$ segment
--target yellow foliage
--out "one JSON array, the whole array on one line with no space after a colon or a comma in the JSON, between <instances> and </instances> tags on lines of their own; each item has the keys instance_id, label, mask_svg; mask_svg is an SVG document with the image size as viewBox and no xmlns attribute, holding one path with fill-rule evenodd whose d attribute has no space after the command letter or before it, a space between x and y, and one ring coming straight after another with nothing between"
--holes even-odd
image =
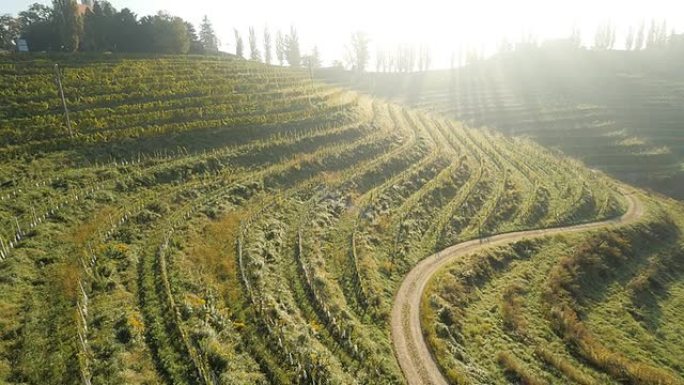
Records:
<instances>
[{"instance_id":1,"label":"yellow foliage","mask_svg":"<svg viewBox=\"0 0 684 385\"><path fill-rule=\"evenodd\" d=\"M144 332L144 323L140 314L136 312L129 314L127 320L130 327L138 336L143 334Z\"/></svg>"},{"instance_id":2,"label":"yellow foliage","mask_svg":"<svg viewBox=\"0 0 684 385\"><path fill-rule=\"evenodd\" d=\"M184 299L186 304L187 304L192 307L197 308L202 306L205 304L205 300L202 298L192 293L185 293Z\"/></svg>"}]
</instances>

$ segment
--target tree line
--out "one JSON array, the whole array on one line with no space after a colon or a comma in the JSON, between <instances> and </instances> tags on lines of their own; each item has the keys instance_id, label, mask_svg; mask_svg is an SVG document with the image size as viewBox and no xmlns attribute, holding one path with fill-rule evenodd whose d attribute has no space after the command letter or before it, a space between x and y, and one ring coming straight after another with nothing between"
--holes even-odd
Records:
<instances>
[{"instance_id":1,"label":"tree line","mask_svg":"<svg viewBox=\"0 0 684 385\"><path fill-rule=\"evenodd\" d=\"M117 11L108 1L96 1L91 4L79 4L74 0L53 0L52 7L36 3L15 17L8 15L0 16L0 49L15 50L18 39L25 39L30 51L55 51L74 52L79 51L144 52L174 54L199 53L218 53L219 42L209 19L205 16L201 24L199 34L191 23L163 12L153 15L140 18L128 8Z\"/></svg>"},{"instance_id":2,"label":"tree line","mask_svg":"<svg viewBox=\"0 0 684 385\"><path fill-rule=\"evenodd\" d=\"M52 6L35 3L16 17L9 15L0 15L0 50L16 51L19 38L25 40L31 51L137 52L171 54L219 54L220 42L207 15L203 18L198 32L192 24L179 17L160 12L155 15L140 17L127 8L118 11L108 2L104 0L79 4L74 0L52 0ZM301 52L298 30L293 25L288 32L277 31L274 37L266 26L259 38L254 27L249 27L246 44L240 31L234 28L234 54L239 57L260 62L298 67L318 68L322 64L317 46L306 55ZM400 44L390 49L378 49L374 56L376 72L409 72L429 70L432 64L432 56L428 45ZM665 21L652 20L649 26L645 21L637 28L629 26L623 48L628 51L636 51L654 48L684 48L684 35L669 30ZM352 34L341 61L336 61L333 65L359 72L367 71L371 56L369 50L370 39L365 33L358 31ZM614 50L616 43L616 28L611 22L607 22L597 26L591 50ZM515 44L505 41L499 46L499 53L534 48L540 46L535 37L530 35ZM560 45L566 48L582 48L581 31L574 27L571 34L567 39L541 43L545 45ZM459 64L475 62L483 58L485 54L470 49L465 56L459 55Z\"/></svg>"},{"instance_id":3,"label":"tree line","mask_svg":"<svg viewBox=\"0 0 684 385\"><path fill-rule=\"evenodd\" d=\"M220 42L207 15L203 19L198 33L192 24L179 17L162 12L140 18L128 8L117 10L107 1L95 1L91 4L79 4L74 0L53 0L52 6L35 3L16 17L7 14L0 16L0 50L12 51L17 49L17 40L26 40L30 51L97 52L138 52L172 54L210 54L219 52ZM248 44L249 54L245 53L246 48L241 33L235 28L235 56L271 64L289 65L293 67L320 67L321 61L317 46L307 55L301 53L298 31L293 25L288 33L278 31L274 39L268 28L264 29L261 44L253 27L249 27Z\"/></svg>"},{"instance_id":4,"label":"tree line","mask_svg":"<svg viewBox=\"0 0 684 385\"><path fill-rule=\"evenodd\" d=\"M631 26L628 29L625 39L624 49L628 51L637 51L645 49L658 48L667 48L681 42L681 35L677 35L673 30L669 31L665 20L658 22L655 20L651 20L648 30L646 28L646 22L642 22L638 28ZM593 48L597 50L603 50L614 49L616 41L616 27L610 23L604 23L598 27L594 39L594 44Z\"/></svg>"},{"instance_id":5,"label":"tree line","mask_svg":"<svg viewBox=\"0 0 684 385\"><path fill-rule=\"evenodd\" d=\"M264 28L261 39L260 40L254 27L249 27L248 34L248 39L249 53L245 53L245 45L241 32L234 28L235 46L235 55L241 58L262 62L268 64L278 64L282 66L286 63L292 67L300 67L317 68L321 66L320 54L316 45L309 54L302 54L300 46L298 30L292 25L288 33L284 33L278 29L274 40L268 27ZM263 56L261 49L263 47Z\"/></svg>"}]
</instances>

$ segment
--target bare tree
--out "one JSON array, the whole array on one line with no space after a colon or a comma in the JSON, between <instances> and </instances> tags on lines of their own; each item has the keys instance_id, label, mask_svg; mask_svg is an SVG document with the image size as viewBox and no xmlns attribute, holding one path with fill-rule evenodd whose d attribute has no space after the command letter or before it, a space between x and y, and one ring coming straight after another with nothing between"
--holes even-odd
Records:
<instances>
[{"instance_id":1,"label":"bare tree","mask_svg":"<svg viewBox=\"0 0 684 385\"><path fill-rule=\"evenodd\" d=\"M650 28L648 34L646 45L647 48L651 48L655 47L657 42L658 28L654 19L653 21L652 19Z\"/></svg>"},{"instance_id":2,"label":"bare tree","mask_svg":"<svg viewBox=\"0 0 684 385\"><path fill-rule=\"evenodd\" d=\"M264 32L264 62L267 64L271 64L272 58L272 45L270 32L268 28L269 27L265 27Z\"/></svg>"},{"instance_id":3,"label":"bare tree","mask_svg":"<svg viewBox=\"0 0 684 385\"><path fill-rule=\"evenodd\" d=\"M581 32L578 26L573 26L573 28L571 32L570 41L573 47L578 48L580 48L582 43L581 38Z\"/></svg>"},{"instance_id":4,"label":"bare tree","mask_svg":"<svg viewBox=\"0 0 684 385\"><path fill-rule=\"evenodd\" d=\"M428 71L431 64L431 56L429 47L425 44L421 44L419 48L418 59L418 64L420 72L421 71Z\"/></svg>"},{"instance_id":5,"label":"bare tree","mask_svg":"<svg viewBox=\"0 0 684 385\"><path fill-rule=\"evenodd\" d=\"M640 50L644 48L645 36L645 22L642 21L635 39L634 50Z\"/></svg>"},{"instance_id":6,"label":"bare tree","mask_svg":"<svg viewBox=\"0 0 684 385\"><path fill-rule=\"evenodd\" d=\"M668 33L667 20L663 19L660 26L657 37L657 45L660 47L664 47L667 45L668 39Z\"/></svg>"},{"instance_id":7,"label":"bare tree","mask_svg":"<svg viewBox=\"0 0 684 385\"><path fill-rule=\"evenodd\" d=\"M314 46L313 50L312 50L311 54L302 57L302 61L303 65L311 70L316 69L321 67L321 63L320 54L317 46Z\"/></svg>"},{"instance_id":8,"label":"bare tree","mask_svg":"<svg viewBox=\"0 0 684 385\"><path fill-rule=\"evenodd\" d=\"M285 39L281 31L277 31L276 42L276 54L279 65L284 66L286 48L286 44Z\"/></svg>"},{"instance_id":9,"label":"bare tree","mask_svg":"<svg viewBox=\"0 0 684 385\"><path fill-rule=\"evenodd\" d=\"M290 32L286 38L285 43L285 56L288 63L291 67L299 67L301 64L301 56L299 42L298 34L296 28L291 25Z\"/></svg>"},{"instance_id":10,"label":"bare tree","mask_svg":"<svg viewBox=\"0 0 684 385\"><path fill-rule=\"evenodd\" d=\"M413 72L416 62L416 52L415 47L410 45L409 47L408 45L407 60L407 72Z\"/></svg>"},{"instance_id":11,"label":"bare tree","mask_svg":"<svg viewBox=\"0 0 684 385\"><path fill-rule=\"evenodd\" d=\"M598 26L595 36L594 49L600 50L604 50L613 49L615 42L615 27L609 22L603 24Z\"/></svg>"},{"instance_id":12,"label":"bare tree","mask_svg":"<svg viewBox=\"0 0 684 385\"><path fill-rule=\"evenodd\" d=\"M625 42L625 49L628 51L632 50L634 43L635 36L634 35L634 29L631 25L628 30L628 31Z\"/></svg>"},{"instance_id":13,"label":"bare tree","mask_svg":"<svg viewBox=\"0 0 684 385\"><path fill-rule=\"evenodd\" d=\"M347 59L351 67L356 71L360 72L364 72L369 60L369 47L368 49L369 39L365 33L361 31L358 31L352 34L350 45L347 49Z\"/></svg>"},{"instance_id":14,"label":"bare tree","mask_svg":"<svg viewBox=\"0 0 684 385\"><path fill-rule=\"evenodd\" d=\"M380 72L384 70L386 70L386 54L384 50L383 50L379 47L376 48L375 62L375 66L376 72Z\"/></svg>"},{"instance_id":15,"label":"bare tree","mask_svg":"<svg viewBox=\"0 0 684 385\"><path fill-rule=\"evenodd\" d=\"M236 44L236 55L241 58L244 58L244 44L242 38L239 33L238 29L234 29L234 32Z\"/></svg>"},{"instance_id":16,"label":"bare tree","mask_svg":"<svg viewBox=\"0 0 684 385\"><path fill-rule=\"evenodd\" d=\"M261 59L261 54L258 48L257 38L256 35L255 31L253 27L249 27L249 39L248 37L250 48L250 59L254 61L260 61Z\"/></svg>"}]
</instances>

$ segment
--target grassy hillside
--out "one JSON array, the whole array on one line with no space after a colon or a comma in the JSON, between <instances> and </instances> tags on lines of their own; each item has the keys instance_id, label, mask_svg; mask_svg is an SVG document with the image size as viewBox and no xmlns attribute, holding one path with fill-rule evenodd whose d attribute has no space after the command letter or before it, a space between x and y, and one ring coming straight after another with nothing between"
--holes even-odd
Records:
<instances>
[{"instance_id":1,"label":"grassy hillside","mask_svg":"<svg viewBox=\"0 0 684 385\"><path fill-rule=\"evenodd\" d=\"M310 81L308 73L235 60L185 57L55 56L10 56L0 58L0 159L0 236L3 240L0 277L0 382L22 384L110 383L227 384L396 384L404 381L391 349L388 320L393 294L402 277L418 260L445 246L485 234L582 222L618 216L625 207L611 180L570 159L557 156L530 141L506 137L491 131L465 128L458 123ZM73 138L64 124L52 73L55 61L60 64L74 128Z\"/></svg>"},{"instance_id":2,"label":"grassy hillside","mask_svg":"<svg viewBox=\"0 0 684 385\"><path fill-rule=\"evenodd\" d=\"M429 111L436 112L478 126L486 125L508 134L526 136L548 147L557 148L567 154L581 159L590 166L598 168L628 182L646 186L680 199L684 198L684 138L682 134L684 115L684 74L678 65L684 56L679 52L651 50L638 52L590 51L548 47L502 55L455 70L407 74L377 74L353 78L335 71L322 72L321 77L346 84Z\"/></svg>"},{"instance_id":3,"label":"grassy hillside","mask_svg":"<svg viewBox=\"0 0 684 385\"><path fill-rule=\"evenodd\" d=\"M684 267L683 208L679 202L642 197L649 203L648 215L637 224L616 230L522 241L509 246L490 249L468 257L436 274L423 298L423 326L431 348L452 383L487 384L520 383L533 384L684 384L683 340L684 280L681 272Z\"/></svg>"}]
</instances>

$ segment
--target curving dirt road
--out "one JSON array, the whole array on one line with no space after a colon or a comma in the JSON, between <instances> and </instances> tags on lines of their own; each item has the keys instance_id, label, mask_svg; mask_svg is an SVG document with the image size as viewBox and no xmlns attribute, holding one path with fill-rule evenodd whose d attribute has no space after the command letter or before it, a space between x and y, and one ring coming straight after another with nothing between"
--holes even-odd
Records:
<instances>
[{"instance_id":1,"label":"curving dirt road","mask_svg":"<svg viewBox=\"0 0 684 385\"><path fill-rule=\"evenodd\" d=\"M440 268L450 263L459 257L476 251L481 248L497 246L513 242L526 238L533 238L561 233L571 233L589 230L611 225L624 225L638 220L644 214L644 207L641 201L632 193L621 190L628 201L628 208L625 214L619 218L615 219L571 226L507 233L486 238L486 243L482 243L477 239L454 245L426 258L416 265L405 277L395 297L391 315L391 335L395 354L409 385L447 385L448 383L438 367L428 348L421 329L420 320L420 304L422 295L429 280Z\"/></svg>"}]
</instances>

